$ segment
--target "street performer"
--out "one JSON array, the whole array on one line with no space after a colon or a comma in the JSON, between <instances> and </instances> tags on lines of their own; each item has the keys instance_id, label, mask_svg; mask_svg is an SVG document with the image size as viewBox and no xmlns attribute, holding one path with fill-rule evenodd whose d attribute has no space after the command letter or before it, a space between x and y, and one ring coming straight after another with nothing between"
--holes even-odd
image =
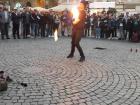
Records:
<instances>
[{"instance_id":1,"label":"street performer","mask_svg":"<svg viewBox=\"0 0 140 105\"><path fill-rule=\"evenodd\" d=\"M86 16L85 7L83 3L79 3L78 10L79 15L77 19L76 17L73 22L72 37L71 47L71 51L69 55L68 54L67 58L72 58L74 56L75 48L76 47L77 48L79 52L81 57L80 58L79 62L81 62L85 61L85 56L81 47L79 43L84 32L84 28L85 20Z\"/></svg>"}]
</instances>

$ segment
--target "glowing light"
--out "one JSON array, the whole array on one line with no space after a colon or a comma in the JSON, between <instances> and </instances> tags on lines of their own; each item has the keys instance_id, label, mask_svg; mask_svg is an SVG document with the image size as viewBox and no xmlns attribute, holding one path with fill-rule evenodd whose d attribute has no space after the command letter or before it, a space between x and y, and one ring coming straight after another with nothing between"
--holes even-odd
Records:
<instances>
[{"instance_id":1,"label":"glowing light","mask_svg":"<svg viewBox=\"0 0 140 105\"><path fill-rule=\"evenodd\" d=\"M54 33L54 38L55 42L58 41L58 33L56 29Z\"/></svg>"},{"instance_id":2,"label":"glowing light","mask_svg":"<svg viewBox=\"0 0 140 105\"><path fill-rule=\"evenodd\" d=\"M76 19L80 18L79 17L79 12L77 6L74 6L72 9L73 18Z\"/></svg>"}]
</instances>

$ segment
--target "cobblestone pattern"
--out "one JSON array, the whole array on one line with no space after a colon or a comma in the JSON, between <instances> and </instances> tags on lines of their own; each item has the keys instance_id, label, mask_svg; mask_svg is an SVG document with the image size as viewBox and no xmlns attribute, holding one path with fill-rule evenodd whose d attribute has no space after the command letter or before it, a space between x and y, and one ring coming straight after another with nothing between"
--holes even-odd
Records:
<instances>
[{"instance_id":1,"label":"cobblestone pattern","mask_svg":"<svg viewBox=\"0 0 140 105\"><path fill-rule=\"evenodd\" d=\"M70 48L70 38L62 38L56 43L51 39L43 39L11 40L0 41L0 70L6 71L15 82L10 83L9 86L8 91L4 92L0 92L0 105L140 105L140 44L124 42L100 40L86 39L82 39L81 43L86 56L86 61L82 63L78 63L79 55L76 51L75 57L72 59L68 59L65 57L69 54ZM23 87L17 83L18 81L27 83L29 87ZM108 48L105 50L99 50L93 49L96 47L103 47ZM137 54L134 49L131 53L129 48L138 49Z\"/></svg>"}]
</instances>

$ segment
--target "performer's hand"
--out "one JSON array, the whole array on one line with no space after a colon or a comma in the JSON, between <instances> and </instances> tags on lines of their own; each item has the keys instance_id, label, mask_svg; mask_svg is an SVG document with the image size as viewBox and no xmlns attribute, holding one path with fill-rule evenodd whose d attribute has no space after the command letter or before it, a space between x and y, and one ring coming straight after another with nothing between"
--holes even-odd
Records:
<instances>
[{"instance_id":1,"label":"performer's hand","mask_svg":"<svg viewBox=\"0 0 140 105\"><path fill-rule=\"evenodd\" d=\"M73 22L73 24L75 24L79 23L80 19L75 19Z\"/></svg>"}]
</instances>

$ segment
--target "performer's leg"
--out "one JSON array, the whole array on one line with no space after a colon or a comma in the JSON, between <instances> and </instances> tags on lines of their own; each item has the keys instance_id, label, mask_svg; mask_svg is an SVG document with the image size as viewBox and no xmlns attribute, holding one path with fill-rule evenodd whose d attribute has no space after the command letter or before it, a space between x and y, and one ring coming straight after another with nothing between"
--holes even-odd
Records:
<instances>
[{"instance_id":1,"label":"performer's leg","mask_svg":"<svg viewBox=\"0 0 140 105\"><path fill-rule=\"evenodd\" d=\"M67 58L72 58L74 55L75 49L75 45L73 43L71 46L71 51L69 55L68 54Z\"/></svg>"},{"instance_id":2,"label":"performer's leg","mask_svg":"<svg viewBox=\"0 0 140 105\"><path fill-rule=\"evenodd\" d=\"M69 55L68 54L67 58L72 58L74 56L75 48L75 37L76 39L75 35L76 37L75 32L73 29L72 36L71 47L71 51Z\"/></svg>"},{"instance_id":3,"label":"performer's leg","mask_svg":"<svg viewBox=\"0 0 140 105\"><path fill-rule=\"evenodd\" d=\"M77 44L76 46L79 52L81 57L84 58L85 58L83 51L80 45L81 44Z\"/></svg>"},{"instance_id":4,"label":"performer's leg","mask_svg":"<svg viewBox=\"0 0 140 105\"><path fill-rule=\"evenodd\" d=\"M85 57L82 49L79 43L80 42L83 31L79 30L77 30L76 33L75 41L75 45L77 48L79 52L81 57L79 61L81 62L85 60Z\"/></svg>"}]
</instances>

